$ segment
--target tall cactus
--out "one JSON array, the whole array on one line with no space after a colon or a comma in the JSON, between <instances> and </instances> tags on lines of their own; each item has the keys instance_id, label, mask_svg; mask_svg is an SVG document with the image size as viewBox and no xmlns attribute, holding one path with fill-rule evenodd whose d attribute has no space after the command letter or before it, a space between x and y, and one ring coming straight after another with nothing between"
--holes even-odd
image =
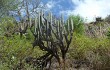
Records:
<instances>
[{"instance_id":1,"label":"tall cactus","mask_svg":"<svg viewBox=\"0 0 110 70\"><path fill-rule=\"evenodd\" d=\"M61 15L61 19L59 20L53 19L52 17L52 13L49 13L49 19L45 18L42 12L41 15L39 12L38 17L38 19L34 19L36 20L35 21L35 33L39 35L37 38L35 34L33 34L35 37L34 43L33 47L37 46L42 50L47 52L46 54L48 53L48 55L43 55L40 59L42 60L41 63L42 61L41 65L44 67L47 66L42 64L43 63L45 62L46 63L50 62L53 57L55 57L57 60L60 66L61 62L60 60L60 56L59 52L63 55L61 56L62 58L64 63L63 70L65 70L65 62L66 54L69 48L70 43L71 43L73 32L73 21L68 20L68 26L67 33L65 29L66 29L64 22L64 20L62 16ZM42 29L46 29L47 30L42 30ZM37 21L37 20L38 20L38 24ZM52 56L51 58L49 57ZM31 21L30 22L31 24ZM45 44L46 43L48 44ZM61 50L58 50L59 49Z\"/></svg>"},{"instance_id":2,"label":"tall cactus","mask_svg":"<svg viewBox=\"0 0 110 70\"><path fill-rule=\"evenodd\" d=\"M35 18L35 34L37 34L37 29L36 31L37 27L37 18Z\"/></svg>"}]
</instances>

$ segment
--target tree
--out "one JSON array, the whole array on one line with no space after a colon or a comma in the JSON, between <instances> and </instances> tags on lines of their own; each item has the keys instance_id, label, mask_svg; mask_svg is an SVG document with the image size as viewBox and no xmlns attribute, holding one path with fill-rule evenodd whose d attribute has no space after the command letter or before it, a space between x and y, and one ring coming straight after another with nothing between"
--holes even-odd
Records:
<instances>
[{"instance_id":1,"label":"tree","mask_svg":"<svg viewBox=\"0 0 110 70\"><path fill-rule=\"evenodd\" d=\"M105 19L105 21L109 23L110 21L110 15L108 15Z\"/></svg>"},{"instance_id":2,"label":"tree","mask_svg":"<svg viewBox=\"0 0 110 70\"><path fill-rule=\"evenodd\" d=\"M42 0L20 0L20 4L18 6L17 10L15 11L15 15L20 18L20 21L24 20L24 19L29 21L30 18L35 17L36 14L38 14L37 11L39 7L39 5L41 1Z\"/></svg>"},{"instance_id":3,"label":"tree","mask_svg":"<svg viewBox=\"0 0 110 70\"><path fill-rule=\"evenodd\" d=\"M38 14L37 13L38 8L41 0L0 0L0 10L1 14L0 12L0 17L9 16L11 15L12 16L16 18L17 17L18 18L19 16L20 20L20 21L24 20L24 19L29 21L29 18L34 16L35 17L34 15Z\"/></svg>"},{"instance_id":4,"label":"tree","mask_svg":"<svg viewBox=\"0 0 110 70\"><path fill-rule=\"evenodd\" d=\"M1 14L0 12L0 17L9 16L9 14L10 12L15 10L17 7L19 3L19 1L15 0L0 0L0 10Z\"/></svg>"}]
</instances>

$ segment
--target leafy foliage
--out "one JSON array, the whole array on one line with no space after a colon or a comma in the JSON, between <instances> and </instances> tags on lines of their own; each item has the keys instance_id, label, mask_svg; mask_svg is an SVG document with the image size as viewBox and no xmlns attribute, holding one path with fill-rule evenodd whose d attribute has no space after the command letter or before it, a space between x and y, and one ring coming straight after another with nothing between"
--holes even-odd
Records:
<instances>
[{"instance_id":1,"label":"leafy foliage","mask_svg":"<svg viewBox=\"0 0 110 70\"><path fill-rule=\"evenodd\" d=\"M34 57L38 57L42 55L43 55L44 52L39 50L39 48L32 49L32 43L33 37L30 31L31 30L26 30L30 33L28 35L24 36L22 37L24 38L20 38L20 35L15 33L14 34L12 33L16 31L13 31L16 29L16 25L13 21L13 18L7 18L9 17L5 18L4 18L0 26L1 30L0 31L0 49L1 47L0 52L0 62L1 60L0 65L0 69L8 70L13 69L17 67L18 69L17 65L18 67L20 62L21 63L25 64L25 61L24 61L26 57L32 56ZM7 35L9 36L6 36L6 34L7 32L8 33ZM31 41L30 39L31 37Z\"/></svg>"},{"instance_id":2,"label":"leafy foliage","mask_svg":"<svg viewBox=\"0 0 110 70\"><path fill-rule=\"evenodd\" d=\"M95 70L99 69L99 70L103 68L104 69L105 69L110 66L109 59L110 61L109 57L110 59L109 53L110 53L109 49L110 49L109 45L110 47L110 40L105 38L99 38L101 39L97 38L91 38L84 36L80 35L80 36L76 34L74 34L74 38L72 43L71 48L69 52L70 55L69 55L71 59L82 60L80 61L88 60L92 66L89 67L93 67Z\"/></svg>"},{"instance_id":3,"label":"leafy foliage","mask_svg":"<svg viewBox=\"0 0 110 70\"><path fill-rule=\"evenodd\" d=\"M31 66L27 64L26 65L25 58L26 58L30 56L31 58L31 56L37 58L35 57L39 57L43 55L48 52L41 51L39 47L37 45L33 50L32 47L32 43L34 39L34 37L29 28L28 27L27 32L28 34L22 36L24 37L20 38L20 35L12 32L15 32L18 27L16 23L15 23L13 18L9 17L5 17L1 20L3 21L0 23L0 55L0 69L6 70L10 70L14 69L17 70L14 68L19 68L20 63L22 63L22 69L27 70L33 70L35 69ZM104 69L106 70L106 68L110 67L110 54L109 56L110 50L110 38L109 40L110 34L110 30L108 30L108 35L107 33L108 38L104 37L104 38L93 38L88 37L83 34L84 33L84 29L83 20L79 15L77 16L73 16L73 15L68 18L70 19L72 17L74 24L74 33L72 42L70 48L68 52L68 55L66 59L70 59L72 63L73 58L74 59L76 60L80 60L82 61L86 59L87 60L90 62L90 67L91 67L95 70L99 70ZM80 23L78 23L78 22L80 18ZM99 26L97 23L97 27ZM68 64L70 63L65 63ZM6 35L7 33L7 37ZM34 31L34 28L33 29Z\"/></svg>"},{"instance_id":4,"label":"leafy foliage","mask_svg":"<svg viewBox=\"0 0 110 70\"><path fill-rule=\"evenodd\" d=\"M110 15L108 15L105 19L106 22L110 22Z\"/></svg>"},{"instance_id":5,"label":"leafy foliage","mask_svg":"<svg viewBox=\"0 0 110 70\"><path fill-rule=\"evenodd\" d=\"M79 34L84 34L84 20L81 16L77 15L71 15L69 18L69 20L72 18L74 25L73 24L74 28L74 32L78 33Z\"/></svg>"},{"instance_id":6,"label":"leafy foliage","mask_svg":"<svg viewBox=\"0 0 110 70\"><path fill-rule=\"evenodd\" d=\"M13 11L17 9L19 2L20 1L14 0L0 0L0 10L1 14L0 12L0 18L5 16L9 16L10 11Z\"/></svg>"}]
</instances>

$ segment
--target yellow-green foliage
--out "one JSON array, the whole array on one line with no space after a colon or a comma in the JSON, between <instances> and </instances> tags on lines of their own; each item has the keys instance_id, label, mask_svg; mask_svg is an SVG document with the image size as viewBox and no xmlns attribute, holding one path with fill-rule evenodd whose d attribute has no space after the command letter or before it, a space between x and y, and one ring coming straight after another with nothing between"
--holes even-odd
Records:
<instances>
[{"instance_id":1,"label":"yellow-green foliage","mask_svg":"<svg viewBox=\"0 0 110 70\"><path fill-rule=\"evenodd\" d=\"M7 19L3 19L3 20L0 24L0 69L7 70L11 70L15 67L20 63L20 61L24 63L25 64L24 59L25 61L25 58L30 56L34 57L38 57L43 55L46 52L41 51L37 46L33 49L32 44L34 40L34 37L31 32L30 29L27 29L27 34L21 38L19 34L13 34L13 33L15 29L16 25L13 21L13 18L5 18ZM91 38L86 36L82 33L78 33L80 29L81 30L82 29L83 32L83 26L81 23L81 28L79 28L76 26L76 31L74 31L73 35L73 39L68 52L69 59L88 59L94 67L95 66L97 67L95 68L99 68L94 70L100 70L102 68L106 67L110 67L110 39L106 38ZM10 35L9 37L5 36L6 33L10 33L7 35L11 34ZM27 67L31 68L28 66L27 66ZM30 70L32 69L27 69ZM23 65L25 66L27 65Z\"/></svg>"},{"instance_id":2,"label":"yellow-green foliage","mask_svg":"<svg viewBox=\"0 0 110 70\"><path fill-rule=\"evenodd\" d=\"M69 19L72 19L73 23L74 27L73 25L74 29L74 33L75 32L79 34L84 34L84 19L79 15L71 15L70 14Z\"/></svg>"},{"instance_id":3,"label":"yellow-green foliage","mask_svg":"<svg viewBox=\"0 0 110 70\"><path fill-rule=\"evenodd\" d=\"M9 68L13 68L13 66L18 64L20 61L21 59L23 61L25 58L30 56L34 57L38 57L42 55L43 53L43 51L40 51L39 48L32 49L32 45L30 40L29 42L25 37L24 39L20 39L19 35L16 35L16 36L8 38L6 37L5 36L0 38L0 45L1 43L0 47L1 49L0 50L0 54L2 57L0 60L4 62L2 63L7 63L5 64L10 65Z\"/></svg>"},{"instance_id":4,"label":"yellow-green foliage","mask_svg":"<svg viewBox=\"0 0 110 70\"><path fill-rule=\"evenodd\" d=\"M21 39L19 34L13 34L12 36L13 31L14 33L15 25L17 24L13 23L13 19L9 18L11 19L7 19L7 22L5 18L0 25L1 30L0 33L0 62L1 60L0 65L0 69L7 70L13 70L11 69L17 66L15 65L17 65L21 62L26 63L24 62L25 58L30 57L28 56L36 57L36 58L43 55L44 52L42 51L37 47L36 46L33 50L32 44L34 40L34 38L32 34L29 29L27 30L28 34L24 36L24 34L22 38ZM10 35L9 37L5 36L6 31L7 32L11 34Z\"/></svg>"},{"instance_id":5,"label":"yellow-green foliage","mask_svg":"<svg viewBox=\"0 0 110 70\"><path fill-rule=\"evenodd\" d=\"M91 61L91 63L94 67L99 69L100 70L101 68L105 68L110 66L110 54L109 56L110 50L110 40L106 38L90 38L82 35L78 35L74 33L73 39L71 45L69 52L69 57L72 59L84 60L85 59L89 60L90 63Z\"/></svg>"},{"instance_id":6,"label":"yellow-green foliage","mask_svg":"<svg viewBox=\"0 0 110 70\"><path fill-rule=\"evenodd\" d=\"M11 36L14 32L15 28L14 19L12 18L6 17L4 18L3 18L1 23L0 24L0 35L2 35Z\"/></svg>"},{"instance_id":7,"label":"yellow-green foliage","mask_svg":"<svg viewBox=\"0 0 110 70\"><path fill-rule=\"evenodd\" d=\"M101 38L99 39L99 38L90 38L82 35L77 35L77 34L74 34L72 43L71 43L71 46L70 49L73 49L73 54L78 53L81 55L82 54L86 53L87 51L99 52L103 50L104 51L105 50L105 51L107 50L110 49L109 45L110 46L110 42L109 39L106 39L106 38ZM99 48L100 50L98 50ZM70 53L72 52L72 51ZM98 50L98 51L97 50ZM75 51L75 52L74 52ZM74 56L73 56L74 57Z\"/></svg>"}]
</instances>

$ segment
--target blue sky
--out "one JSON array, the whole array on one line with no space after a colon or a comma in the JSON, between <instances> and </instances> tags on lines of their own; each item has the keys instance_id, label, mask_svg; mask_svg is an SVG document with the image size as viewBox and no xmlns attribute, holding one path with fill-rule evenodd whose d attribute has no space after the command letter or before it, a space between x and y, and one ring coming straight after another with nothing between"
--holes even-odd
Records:
<instances>
[{"instance_id":1,"label":"blue sky","mask_svg":"<svg viewBox=\"0 0 110 70\"><path fill-rule=\"evenodd\" d=\"M100 17L104 18L108 15L110 14L110 0L42 0L42 2L40 2L46 6L46 11L50 11L57 16L60 16L58 15L63 14L66 18L70 15L72 14L77 15L78 14L84 18L85 19L87 19L87 22L94 21L95 20L95 16L96 17L102 16Z\"/></svg>"}]
</instances>

